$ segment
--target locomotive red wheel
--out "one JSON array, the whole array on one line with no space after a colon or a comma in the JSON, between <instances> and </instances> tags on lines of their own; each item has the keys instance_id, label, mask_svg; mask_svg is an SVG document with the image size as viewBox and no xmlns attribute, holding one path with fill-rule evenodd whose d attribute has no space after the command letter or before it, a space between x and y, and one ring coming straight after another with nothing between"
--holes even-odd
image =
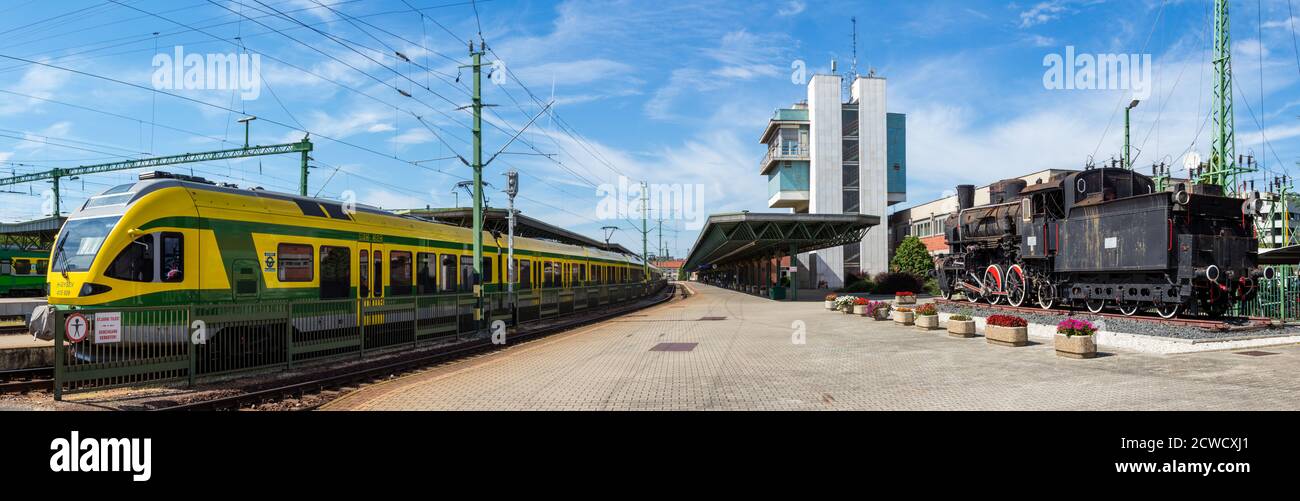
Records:
<instances>
[{"instance_id":1,"label":"locomotive red wheel","mask_svg":"<svg viewBox=\"0 0 1300 501\"><path fill-rule=\"evenodd\" d=\"M1094 314L1100 313L1105 308L1106 302L1104 299L1088 299L1084 302L1088 311Z\"/></svg>"},{"instance_id":2,"label":"locomotive red wheel","mask_svg":"<svg viewBox=\"0 0 1300 501\"><path fill-rule=\"evenodd\" d=\"M1009 270L1006 277L1006 290L1008 303L1012 306L1018 307L1022 306L1027 295L1028 286L1023 271L1019 265L1013 265Z\"/></svg>"},{"instance_id":3,"label":"locomotive red wheel","mask_svg":"<svg viewBox=\"0 0 1300 501\"><path fill-rule=\"evenodd\" d=\"M996 305L1001 302L1002 296L997 293L1000 291L999 283L1001 278L1000 267L997 265L990 265L986 270L983 278L986 301L991 305Z\"/></svg>"}]
</instances>

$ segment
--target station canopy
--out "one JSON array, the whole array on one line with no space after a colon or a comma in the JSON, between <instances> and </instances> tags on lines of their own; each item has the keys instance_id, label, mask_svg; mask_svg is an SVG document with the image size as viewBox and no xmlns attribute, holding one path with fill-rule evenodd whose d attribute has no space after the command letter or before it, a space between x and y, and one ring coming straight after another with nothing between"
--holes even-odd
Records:
<instances>
[{"instance_id":1,"label":"station canopy","mask_svg":"<svg viewBox=\"0 0 1300 501\"><path fill-rule=\"evenodd\" d=\"M1259 248L1258 263L1262 265L1295 265L1300 264L1300 245L1289 246L1276 248Z\"/></svg>"},{"instance_id":2,"label":"station canopy","mask_svg":"<svg viewBox=\"0 0 1300 501\"><path fill-rule=\"evenodd\" d=\"M7 223L0 223L0 247L27 250L50 250L54 241L66 218L50 216L46 218L23 222Z\"/></svg>"},{"instance_id":3,"label":"station canopy","mask_svg":"<svg viewBox=\"0 0 1300 501\"><path fill-rule=\"evenodd\" d=\"M725 266L731 263L748 261L793 253L801 253L840 246L859 241L870 227L880 224L879 216L856 214L805 214L740 212L711 215L706 222L683 268L689 272Z\"/></svg>"}]
</instances>

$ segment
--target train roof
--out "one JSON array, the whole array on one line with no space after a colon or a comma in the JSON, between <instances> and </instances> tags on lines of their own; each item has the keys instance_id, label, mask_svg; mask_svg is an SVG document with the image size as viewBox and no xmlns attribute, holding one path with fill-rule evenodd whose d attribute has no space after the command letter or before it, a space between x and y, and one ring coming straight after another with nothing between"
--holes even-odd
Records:
<instances>
[{"instance_id":1,"label":"train roof","mask_svg":"<svg viewBox=\"0 0 1300 501\"><path fill-rule=\"evenodd\" d=\"M166 188L179 187L191 190L214 192L294 203L306 211L342 211L342 203L336 200L304 196L268 191L259 187L244 188L231 184L218 184L202 178L161 172L141 174L141 179L133 183L118 185L88 199L74 219L119 215L123 214L132 203L146 195ZM538 238L516 237L517 248L531 250L566 250L571 252L581 249L591 257L637 264L641 262L640 256L605 250L600 248ZM415 223L434 225L456 231L473 232L469 228L441 221L404 214L398 214L372 206L357 203L354 212Z\"/></svg>"}]
</instances>

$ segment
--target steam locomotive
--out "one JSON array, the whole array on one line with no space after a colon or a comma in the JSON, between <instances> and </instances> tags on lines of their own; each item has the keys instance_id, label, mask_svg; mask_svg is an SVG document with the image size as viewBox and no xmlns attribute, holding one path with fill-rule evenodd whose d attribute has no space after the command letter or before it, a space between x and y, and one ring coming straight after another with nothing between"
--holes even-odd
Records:
<instances>
[{"instance_id":1,"label":"steam locomotive","mask_svg":"<svg viewBox=\"0 0 1300 501\"><path fill-rule=\"evenodd\" d=\"M1082 305L1095 314L1111 307L1128 316L1151 310L1168 319L1181 313L1220 317L1236 303L1253 299L1259 280L1273 277L1273 269L1258 267L1254 218L1260 215L1264 205L1257 195L1243 199L1225 196L1222 186L1180 183L1165 191L1157 191L1152 178L1124 168L1092 168L1057 176L1030 186L1021 179L1003 180L990 186L990 204L975 207L973 185L957 186L958 214L945 222L945 235L951 252L937 263L935 274L944 295L950 299L960 292L968 301L1006 302L1016 307L1032 302L1047 310L1061 304Z\"/></svg>"}]
</instances>

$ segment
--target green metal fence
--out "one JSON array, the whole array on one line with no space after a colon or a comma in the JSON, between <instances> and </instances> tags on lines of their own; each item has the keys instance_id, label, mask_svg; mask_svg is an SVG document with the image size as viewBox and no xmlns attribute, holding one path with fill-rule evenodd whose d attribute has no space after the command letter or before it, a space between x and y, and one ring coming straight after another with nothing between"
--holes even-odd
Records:
<instances>
[{"instance_id":1,"label":"green metal fence","mask_svg":"<svg viewBox=\"0 0 1300 501\"><path fill-rule=\"evenodd\" d=\"M1293 321L1300 320L1300 288L1300 276L1296 276L1296 266L1287 265L1275 267L1275 279L1261 279L1257 281L1258 290L1255 297L1252 301L1234 307L1229 311L1230 315L1265 317L1286 321Z\"/></svg>"},{"instance_id":2,"label":"green metal fence","mask_svg":"<svg viewBox=\"0 0 1300 501\"><path fill-rule=\"evenodd\" d=\"M177 382L192 384L202 378L228 375L246 371L293 367L301 363L380 354L427 346L450 345L485 340L491 332L477 330L473 319L475 300L473 294L443 294L375 299L200 305L178 307L94 308L55 311L55 399L61 399L64 393L125 386ZM484 315L488 325L499 320L510 326L558 318L644 297L662 289L666 281L647 284L628 284L517 291L514 296L502 291L484 294Z\"/></svg>"}]
</instances>

